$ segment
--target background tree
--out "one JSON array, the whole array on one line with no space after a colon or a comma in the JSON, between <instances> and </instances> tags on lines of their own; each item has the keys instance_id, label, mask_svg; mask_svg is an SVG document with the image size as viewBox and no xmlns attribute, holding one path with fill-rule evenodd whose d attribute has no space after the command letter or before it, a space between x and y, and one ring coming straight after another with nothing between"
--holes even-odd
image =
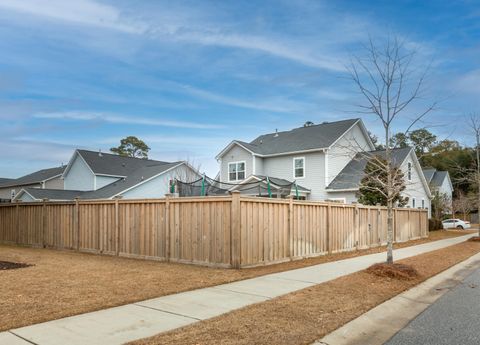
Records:
<instances>
[{"instance_id":1,"label":"background tree","mask_svg":"<svg viewBox=\"0 0 480 345\"><path fill-rule=\"evenodd\" d=\"M365 169L365 175L362 179L360 184L359 191L357 195L359 203L366 205L375 205L379 204L383 206L387 206L388 196L388 191L386 190L387 180L386 160L379 156L371 158L367 163ZM400 207L406 206L408 202L408 198L401 196L401 192L406 189L403 173L399 167L394 167L390 172L393 183L394 190L393 203L398 205Z\"/></svg>"},{"instance_id":2,"label":"background tree","mask_svg":"<svg viewBox=\"0 0 480 345\"><path fill-rule=\"evenodd\" d=\"M397 38L392 39L388 38L383 44L377 45L371 39L365 47L365 56L354 56L349 67L350 76L364 99L365 103L359 106L361 113L374 115L379 121L383 127L385 148L385 162L384 166L387 178L381 190L386 192L387 214L387 263L393 263L393 206L396 195L394 173L395 169L392 163L391 148L391 134L396 121L402 117L412 119L405 132L406 133L434 109L435 103L418 112L408 107L422 96L424 89L424 82L426 70L419 74L420 67L411 65L416 53L410 50Z\"/></svg>"},{"instance_id":3,"label":"background tree","mask_svg":"<svg viewBox=\"0 0 480 345\"><path fill-rule=\"evenodd\" d=\"M370 138L375 148L375 150L382 150L386 147L384 145L379 142L379 138L376 135L369 131L367 131Z\"/></svg>"},{"instance_id":4,"label":"background tree","mask_svg":"<svg viewBox=\"0 0 480 345\"><path fill-rule=\"evenodd\" d=\"M425 128L421 128L410 132L408 135L408 139L414 148L417 156L421 158L432 149L437 139L437 137Z\"/></svg>"},{"instance_id":5,"label":"background tree","mask_svg":"<svg viewBox=\"0 0 480 345\"><path fill-rule=\"evenodd\" d=\"M148 158L148 152L150 151L150 147L143 141L134 136L129 136L120 140L120 146L111 148L110 151L117 154L121 156L133 157L138 158L144 158L144 159Z\"/></svg>"},{"instance_id":6,"label":"background tree","mask_svg":"<svg viewBox=\"0 0 480 345\"><path fill-rule=\"evenodd\" d=\"M408 139L407 135L406 135L403 133L399 132L392 136L390 140L390 146L393 148L404 148L409 146Z\"/></svg>"},{"instance_id":7,"label":"background tree","mask_svg":"<svg viewBox=\"0 0 480 345\"><path fill-rule=\"evenodd\" d=\"M466 219L467 221L467 216L470 214L471 210L475 208L475 196L464 194L463 192L459 192L455 199L453 200L452 204L453 212L452 210L452 215L454 218L456 213L461 213L465 221Z\"/></svg>"}]
</instances>

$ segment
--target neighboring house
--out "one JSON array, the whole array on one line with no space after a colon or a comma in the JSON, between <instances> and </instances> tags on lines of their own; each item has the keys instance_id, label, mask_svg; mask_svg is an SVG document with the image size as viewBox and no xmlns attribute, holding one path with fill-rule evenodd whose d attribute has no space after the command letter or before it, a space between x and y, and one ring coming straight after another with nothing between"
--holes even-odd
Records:
<instances>
[{"instance_id":1,"label":"neighboring house","mask_svg":"<svg viewBox=\"0 0 480 345\"><path fill-rule=\"evenodd\" d=\"M392 165L400 168L404 175L405 189L401 195L408 198L408 202L407 207L416 208L427 208L429 211L429 218L431 214L431 194L428 183L424 175L414 149L410 147L394 149L391 152ZM347 202L356 202L360 183L364 175L365 168L370 157L377 156L385 158L385 150L378 150L376 151L358 153L336 177L327 188L329 192L336 195L336 199L343 199Z\"/></svg>"},{"instance_id":2,"label":"neighboring house","mask_svg":"<svg viewBox=\"0 0 480 345\"><path fill-rule=\"evenodd\" d=\"M259 137L249 143L235 140L225 147L216 157L220 165L220 181L226 183L248 183L253 176L268 176L271 182L276 178L302 186L304 197L313 200L330 200L344 202L355 202L360 181L364 174L366 159L362 161L359 156L366 157L365 153L374 154L382 154L374 151L374 146L361 119L350 119L297 128L289 131L270 133ZM422 207L430 209L430 191L415 153L410 147L401 151L395 150L396 161L406 176L407 187L404 193L409 199L409 207ZM257 195L254 191L246 194ZM292 187L291 195L295 195Z\"/></svg>"},{"instance_id":3,"label":"neighboring house","mask_svg":"<svg viewBox=\"0 0 480 345\"><path fill-rule=\"evenodd\" d=\"M423 173L430 187L431 192L433 196L437 195L443 197L447 204L447 208L450 209L452 208L453 192L454 188L450 177L448 171L439 171L434 168L424 168Z\"/></svg>"},{"instance_id":4,"label":"neighboring house","mask_svg":"<svg viewBox=\"0 0 480 345\"><path fill-rule=\"evenodd\" d=\"M185 162L181 161L173 163L146 159L135 158L85 150L76 150L70 160L62 176L64 182L65 190L61 191L50 190L43 193L29 189L24 189L15 200L32 201L38 201L46 198L52 200L72 200L77 197L83 199L111 199L117 197L132 199L158 198L163 197L169 192L169 186L171 181L180 176L192 175L200 178L200 174Z\"/></svg>"},{"instance_id":5,"label":"neighboring house","mask_svg":"<svg viewBox=\"0 0 480 345\"><path fill-rule=\"evenodd\" d=\"M58 167L40 170L16 179L12 179L5 182L0 182L0 199L6 199L11 200L19 193L21 189L26 188L48 189L59 190L64 188L62 177L62 174L65 169L65 165L61 167Z\"/></svg>"}]
</instances>

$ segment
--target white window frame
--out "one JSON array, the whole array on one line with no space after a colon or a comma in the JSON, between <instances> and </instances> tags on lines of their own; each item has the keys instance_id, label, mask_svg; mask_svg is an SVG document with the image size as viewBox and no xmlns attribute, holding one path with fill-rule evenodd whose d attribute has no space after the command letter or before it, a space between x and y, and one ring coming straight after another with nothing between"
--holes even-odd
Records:
<instances>
[{"instance_id":1,"label":"white window frame","mask_svg":"<svg viewBox=\"0 0 480 345\"><path fill-rule=\"evenodd\" d=\"M228 182L233 182L242 181L246 179L246 172L247 170L246 161L236 161L234 162L229 162L227 166L227 174ZM238 164L240 164L243 163L244 165L244 178L242 179L238 179L238 170L236 171L236 175L237 179L233 180L230 179L230 165L232 165L234 164L238 166Z\"/></svg>"},{"instance_id":2,"label":"white window frame","mask_svg":"<svg viewBox=\"0 0 480 345\"><path fill-rule=\"evenodd\" d=\"M422 209L425 209L425 199L422 198Z\"/></svg>"},{"instance_id":3,"label":"white window frame","mask_svg":"<svg viewBox=\"0 0 480 345\"><path fill-rule=\"evenodd\" d=\"M306 176L306 161L305 157L294 157L293 160L293 177L295 180L298 179L304 179ZM295 171L296 170L295 165L296 160L303 160L303 176L299 177L296 176Z\"/></svg>"},{"instance_id":4,"label":"white window frame","mask_svg":"<svg viewBox=\"0 0 480 345\"><path fill-rule=\"evenodd\" d=\"M412 181L412 164L413 163L409 162L407 164L407 177L408 181Z\"/></svg>"},{"instance_id":5,"label":"white window frame","mask_svg":"<svg viewBox=\"0 0 480 345\"><path fill-rule=\"evenodd\" d=\"M16 191L15 189L11 189L10 194L12 200L14 199L16 195Z\"/></svg>"},{"instance_id":6,"label":"white window frame","mask_svg":"<svg viewBox=\"0 0 480 345\"><path fill-rule=\"evenodd\" d=\"M416 198L412 198L412 208L416 208Z\"/></svg>"}]
</instances>

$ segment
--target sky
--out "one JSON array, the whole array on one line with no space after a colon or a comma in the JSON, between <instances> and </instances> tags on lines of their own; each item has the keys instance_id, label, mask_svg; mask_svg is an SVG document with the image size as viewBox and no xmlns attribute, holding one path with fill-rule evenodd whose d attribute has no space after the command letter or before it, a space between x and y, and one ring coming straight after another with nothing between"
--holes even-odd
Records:
<instances>
[{"instance_id":1,"label":"sky","mask_svg":"<svg viewBox=\"0 0 480 345\"><path fill-rule=\"evenodd\" d=\"M36 170L66 164L76 148L108 151L124 137L134 134L151 146L150 158L168 161L188 160L212 177L218 172L215 155L234 139L250 141L261 134L301 127L306 121L318 123L362 116L368 129L377 135L381 133L381 124L371 115L358 113L358 105L365 102L348 76L347 67L353 56L361 55L363 46L370 38L379 43L391 36L400 37L406 48L416 51L415 66L419 71L428 66L425 90L419 103L406 110L407 115L395 123L394 131L404 131L409 117L431 102L438 102L435 110L417 125L428 128L441 139L448 138L468 145L472 138L464 124L465 115L480 111L480 1L310 1L306 0L242 1L200 1L0 0L0 177L18 177Z\"/></svg>"}]
</instances>

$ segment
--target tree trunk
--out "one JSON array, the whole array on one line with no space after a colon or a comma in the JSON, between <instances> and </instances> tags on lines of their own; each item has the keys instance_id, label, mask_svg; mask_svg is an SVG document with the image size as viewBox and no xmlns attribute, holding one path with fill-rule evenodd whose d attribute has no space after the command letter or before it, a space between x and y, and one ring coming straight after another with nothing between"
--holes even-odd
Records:
<instances>
[{"instance_id":1,"label":"tree trunk","mask_svg":"<svg viewBox=\"0 0 480 345\"><path fill-rule=\"evenodd\" d=\"M393 261L393 204L391 200L387 201L387 263L392 265Z\"/></svg>"},{"instance_id":2,"label":"tree trunk","mask_svg":"<svg viewBox=\"0 0 480 345\"><path fill-rule=\"evenodd\" d=\"M476 149L477 169L476 179L478 191L477 194L477 216L479 224L480 222L480 134L478 130L477 129L476 136ZM480 235L480 225L479 227L479 237Z\"/></svg>"}]
</instances>

